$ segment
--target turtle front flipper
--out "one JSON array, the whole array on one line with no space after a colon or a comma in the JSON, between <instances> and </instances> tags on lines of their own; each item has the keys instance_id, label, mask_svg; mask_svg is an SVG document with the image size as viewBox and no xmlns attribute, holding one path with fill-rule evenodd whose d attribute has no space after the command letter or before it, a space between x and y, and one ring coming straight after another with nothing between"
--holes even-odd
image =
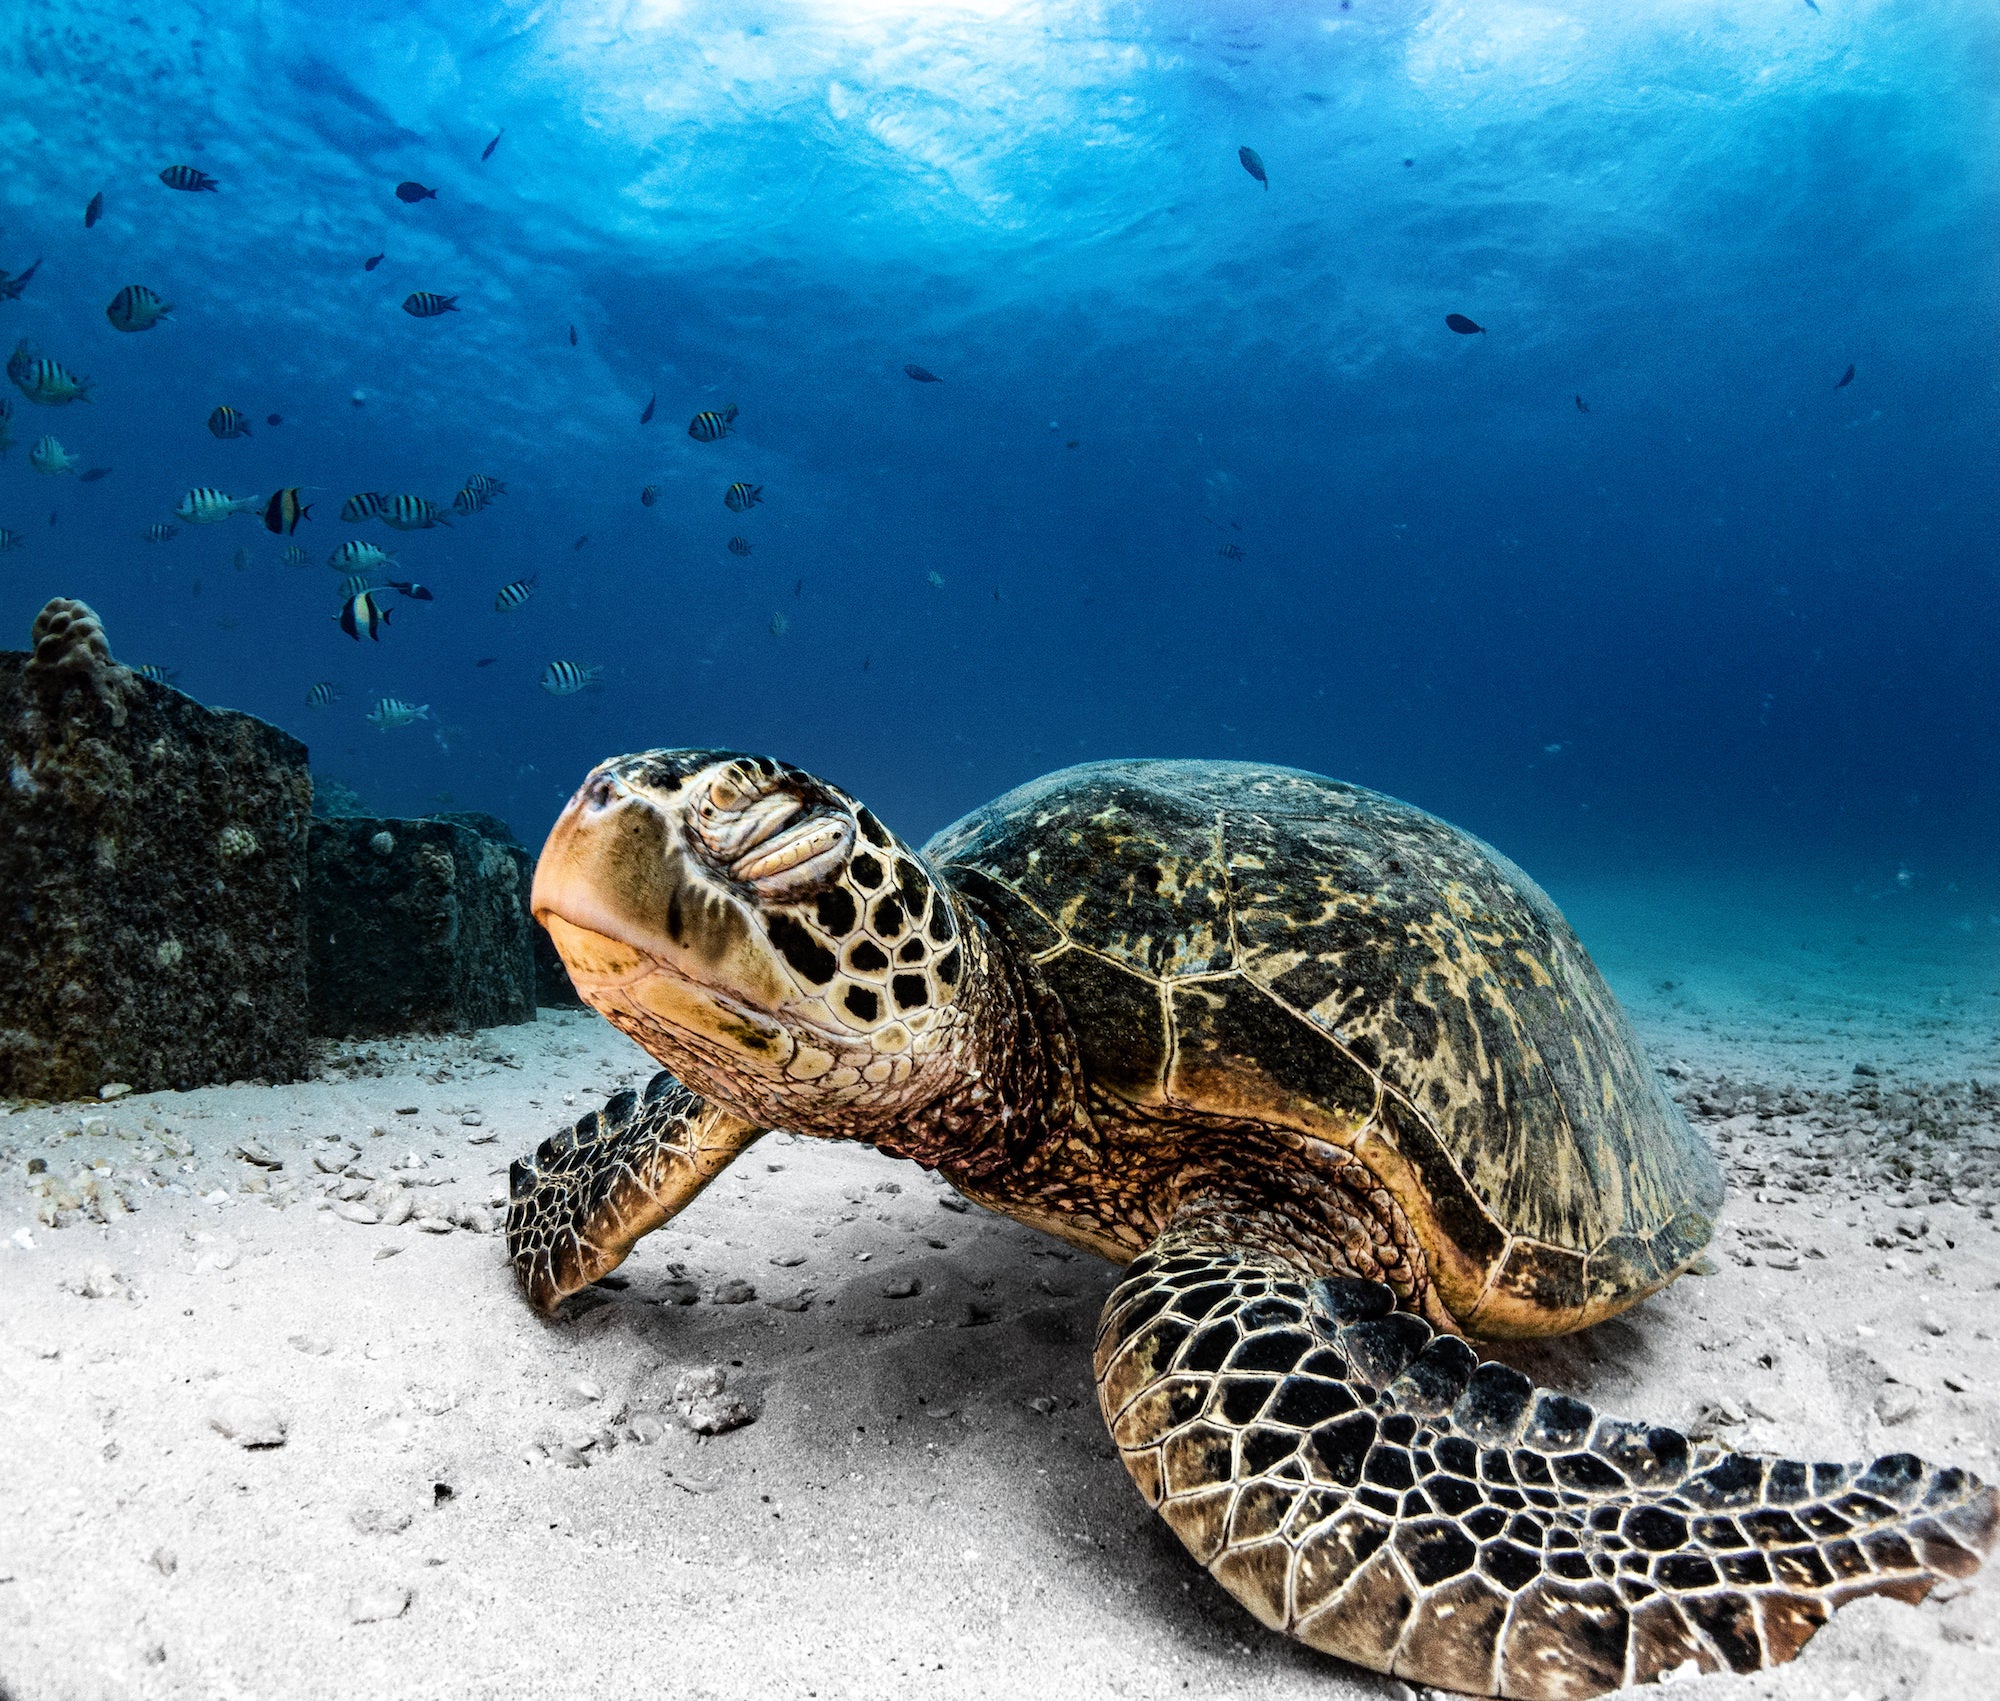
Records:
<instances>
[{"instance_id":1,"label":"turtle front flipper","mask_svg":"<svg viewBox=\"0 0 2000 1701\"><path fill-rule=\"evenodd\" d=\"M1545 1700L1595 1696L1684 1666L1744 1672L1789 1660L1840 1603L1878 1591L1914 1602L1941 1580L1975 1571L2000 1531L2000 1500L1971 1475L1895 1454L1863 1466L1800 1463L1699 1446L1675 1430L1609 1418L1498 1363L1481 1364L1468 1344L1394 1309L1391 1289L1364 1280L1317 1280L1273 1252L1232 1243L1222 1225L1192 1220L1162 1234L1107 1301L1094 1357L1101 1407L1130 1474L1191 1552L1262 1623L1373 1670L1459 1692Z\"/></svg>"},{"instance_id":2,"label":"turtle front flipper","mask_svg":"<svg viewBox=\"0 0 2000 1701\"><path fill-rule=\"evenodd\" d=\"M713 1106L663 1071L655 1076L642 1096L629 1090L542 1143L531 1159L516 1160L511 1167L507 1235L509 1254L529 1301L544 1313L617 1267L638 1239L674 1216L765 1130Z\"/></svg>"}]
</instances>

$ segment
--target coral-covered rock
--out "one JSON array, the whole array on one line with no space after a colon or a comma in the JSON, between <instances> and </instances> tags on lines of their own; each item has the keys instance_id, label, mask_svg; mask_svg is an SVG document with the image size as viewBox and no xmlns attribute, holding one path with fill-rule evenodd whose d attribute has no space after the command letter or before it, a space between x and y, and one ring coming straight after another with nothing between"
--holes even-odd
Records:
<instances>
[{"instance_id":1,"label":"coral-covered rock","mask_svg":"<svg viewBox=\"0 0 2000 1701\"><path fill-rule=\"evenodd\" d=\"M343 1038L416 1031L439 1032L533 1021L535 1012L534 924L526 909L533 862L521 847L493 840L450 820L353 817L312 822L309 910L311 1008L314 1031Z\"/></svg>"},{"instance_id":2,"label":"coral-covered rock","mask_svg":"<svg viewBox=\"0 0 2000 1701\"><path fill-rule=\"evenodd\" d=\"M92 1095L113 1080L145 1092L242 1078L297 1079L307 1064L305 907L306 829L312 793L303 744L245 713L209 709L169 686L145 680L115 662L96 616L83 604L57 598L36 619L31 652L0 652L0 998L0 1094L55 1099Z\"/></svg>"},{"instance_id":3,"label":"coral-covered rock","mask_svg":"<svg viewBox=\"0 0 2000 1701\"><path fill-rule=\"evenodd\" d=\"M545 930L538 923L532 926L537 1004L544 1007L580 1007L583 1002L575 990L562 959ZM480 811L445 811L434 818L470 827L488 838L519 849L522 862L522 892L525 897L531 891L536 858L519 845L518 838L504 820Z\"/></svg>"}]
</instances>

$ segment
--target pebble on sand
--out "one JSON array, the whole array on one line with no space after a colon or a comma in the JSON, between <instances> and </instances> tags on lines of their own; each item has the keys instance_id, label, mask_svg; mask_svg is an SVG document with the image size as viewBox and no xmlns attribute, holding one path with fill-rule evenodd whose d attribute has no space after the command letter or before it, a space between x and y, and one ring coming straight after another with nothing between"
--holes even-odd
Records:
<instances>
[{"instance_id":1,"label":"pebble on sand","mask_svg":"<svg viewBox=\"0 0 2000 1701\"><path fill-rule=\"evenodd\" d=\"M335 1213L349 1222L372 1226L382 1222L382 1213L372 1206L360 1201L341 1200L332 1207Z\"/></svg>"},{"instance_id":2,"label":"pebble on sand","mask_svg":"<svg viewBox=\"0 0 2000 1701\"><path fill-rule=\"evenodd\" d=\"M748 1403L726 1392L727 1371L722 1366L710 1366L682 1374L676 1384L672 1402L688 1428L701 1436L721 1434L751 1423L757 1414Z\"/></svg>"},{"instance_id":3,"label":"pebble on sand","mask_svg":"<svg viewBox=\"0 0 2000 1701\"><path fill-rule=\"evenodd\" d=\"M349 1598L347 1612L349 1623L362 1624L392 1620L402 1616L410 1604L411 1591L403 1585L383 1584L362 1589Z\"/></svg>"},{"instance_id":4,"label":"pebble on sand","mask_svg":"<svg viewBox=\"0 0 2000 1701\"><path fill-rule=\"evenodd\" d=\"M246 1449L272 1448L283 1445L287 1437L287 1420L269 1403L253 1395L237 1393L223 1396L209 1411L208 1422L220 1434Z\"/></svg>"},{"instance_id":5,"label":"pebble on sand","mask_svg":"<svg viewBox=\"0 0 2000 1701\"><path fill-rule=\"evenodd\" d=\"M884 1297L895 1299L914 1297L921 1293L921 1282L915 1276L903 1275L890 1278L884 1284L882 1290Z\"/></svg>"},{"instance_id":6,"label":"pebble on sand","mask_svg":"<svg viewBox=\"0 0 2000 1701\"><path fill-rule=\"evenodd\" d=\"M735 1277L719 1284L713 1292L712 1303L720 1305L735 1305L749 1302L757 1298L755 1286L748 1282Z\"/></svg>"}]
</instances>

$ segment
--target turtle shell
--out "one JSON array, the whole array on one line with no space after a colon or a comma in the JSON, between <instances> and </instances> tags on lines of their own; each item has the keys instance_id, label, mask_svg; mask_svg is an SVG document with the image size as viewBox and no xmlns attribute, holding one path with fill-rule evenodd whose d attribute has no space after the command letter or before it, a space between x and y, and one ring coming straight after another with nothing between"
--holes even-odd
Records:
<instances>
[{"instance_id":1,"label":"turtle shell","mask_svg":"<svg viewBox=\"0 0 2000 1701\"><path fill-rule=\"evenodd\" d=\"M1470 1334L1535 1336L1580 1327L1616 1312L1679 1274L1707 1242L1723 1193L1718 1163L1663 1090L1612 994L1555 906L1518 867L1470 835L1392 798L1301 771L1225 761L1147 761L1093 763L1044 777L963 818L925 847L940 875L980 905L1062 998L1093 1085L1149 1114L1254 1121L1295 1131L1305 1163L1322 1141L1360 1158L1394 1193L1422 1242L1439 1297Z\"/></svg>"}]
</instances>

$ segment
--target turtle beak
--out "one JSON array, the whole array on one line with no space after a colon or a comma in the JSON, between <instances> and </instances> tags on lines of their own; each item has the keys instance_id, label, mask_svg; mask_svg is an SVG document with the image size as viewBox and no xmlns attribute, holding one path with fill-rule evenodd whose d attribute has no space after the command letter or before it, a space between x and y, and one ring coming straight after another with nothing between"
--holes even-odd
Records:
<instances>
[{"instance_id":1,"label":"turtle beak","mask_svg":"<svg viewBox=\"0 0 2000 1701\"><path fill-rule=\"evenodd\" d=\"M593 773L558 817L538 862L531 897L531 910L556 944L582 996L603 1009L603 995L631 988L662 969L757 1009L774 1010L786 990L772 975L741 902L710 874L689 840L689 800L685 788L651 782L642 764L608 763Z\"/></svg>"}]
</instances>

